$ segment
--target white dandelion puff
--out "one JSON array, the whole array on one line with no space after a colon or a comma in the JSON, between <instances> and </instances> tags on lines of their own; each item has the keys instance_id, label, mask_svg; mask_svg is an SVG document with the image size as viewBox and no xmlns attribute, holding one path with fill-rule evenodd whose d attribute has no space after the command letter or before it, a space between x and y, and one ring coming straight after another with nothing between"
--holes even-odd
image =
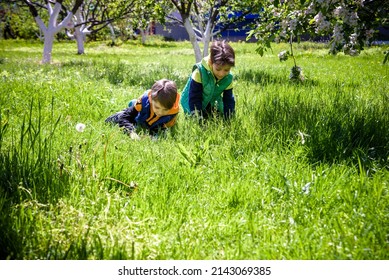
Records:
<instances>
[{"instance_id":1,"label":"white dandelion puff","mask_svg":"<svg viewBox=\"0 0 389 280\"><path fill-rule=\"evenodd\" d=\"M85 130L86 126L86 125L82 123L78 123L75 128L77 128L75 129L79 132L83 132Z\"/></svg>"}]
</instances>

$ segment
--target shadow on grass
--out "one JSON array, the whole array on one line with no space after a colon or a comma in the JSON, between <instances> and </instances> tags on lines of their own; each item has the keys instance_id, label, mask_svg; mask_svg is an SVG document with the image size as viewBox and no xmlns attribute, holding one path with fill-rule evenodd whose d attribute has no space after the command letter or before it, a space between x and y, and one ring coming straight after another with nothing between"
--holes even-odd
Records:
<instances>
[{"instance_id":1,"label":"shadow on grass","mask_svg":"<svg viewBox=\"0 0 389 280\"><path fill-rule=\"evenodd\" d=\"M51 126L51 130L47 137L43 139L41 130L42 126L40 112L36 122L31 121L34 118L30 112L29 118L24 118L18 140L13 131L8 135L7 121L0 114L0 212L0 259L12 258L22 259L24 254L23 248L26 237L34 235L34 211L37 209L44 209L50 204L55 203L69 191L69 176L57 165L57 161L55 157L51 152L52 148L52 141L54 137L56 128L60 118ZM31 101L30 111L34 107Z\"/></svg>"},{"instance_id":2,"label":"shadow on grass","mask_svg":"<svg viewBox=\"0 0 389 280\"><path fill-rule=\"evenodd\" d=\"M175 45L170 43L146 43L141 46L143 46L149 48L175 48Z\"/></svg>"},{"instance_id":3,"label":"shadow on grass","mask_svg":"<svg viewBox=\"0 0 389 280\"><path fill-rule=\"evenodd\" d=\"M35 224L33 215L34 209L40 208L44 209L50 204L56 203L57 200L66 194L69 189L69 177L64 174L60 177L58 167L53 165L54 159L45 158L35 159L27 159L27 155L20 154L15 150L11 152L6 152L2 151L0 154L0 211L0 259L22 259L24 252L23 248L25 237L34 235Z\"/></svg>"},{"instance_id":4,"label":"shadow on grass","mask_svg":"<svg viewBox=\"0 0 389 280\"><path fill-rule=\"evenodd\" d=\"M387 160L389 156L389 113L384 104L367 104L370 102L353 100L352 96L345 95L341 97L336 95L330 100L313 101L308 99L283 96L274 96L264 100L256 113L256 118L263 129L275 132L285 141L292 139L298 139L306 147L307 157L312 163L323 162L333 163L350 162L354 165L363 165L367 168L377 165L389 167Z\"/></svg>"},{"instance_id":5,"label":"shadow on grass","mask_svg":"<svg viewBox=\"0 0 389 280\"><path fill-rule=\"evenodd\" d=\"M236 76L236 80L240 80L245 81L250 83L266 85L269 84L277 84L294 83L287 77L281 76L269 73L269 71L255 69L257 70L247 69L243 69L243 70L239 72ZM300 83L298 83L298 85L305 86L317 86L318 82L314 80L305 80L304 82Z\"/></svg>"},{"instance_id":6,"label":"shadow on grass","mask_svg":"<svg viewBox=\"0 0 389 280\"><path fill-rule=\"evenodd\" d=\"M281 84L288 82L288 80L283 77L277 75L273 75L268 72L269 71L261 70L244 69L238 73L236 76L236 80L240 80L256 84L268 84L272 83Z\"/></svg>"},{"instance_id":7,"label":"shadow on grass","mask_svg":"<svg viewBox=\"0 0 389 280\"><path fill-rule=\"evenodd\" d=\"M73 68L71 67L79 68L83 68L84 70L84 67L92 67L94 65L93 61L79 60L72 60L65 62L61 63L61 67L66 68Z\"/></svg>"},{"instance_id":8,"label":"shadow on grass","mask_svg":"<svg viewBox=\"0 0 389 280\"><path fill-rule=\"evenodd\" d=\"M318 109L318 114L313 116L315 124L308 129L310 138L307 142L308 151L308 156L313 162L322 161L330 162L344 161L342 160L350 161L355 165L362 164L364 168L370 168L373 164L384 165L388 165L387 160L389 156L389 117L387 113L375 111L374 109L366 108L360 112L356 112L351 108L355 105L351 103L347 105L338 106L336 112L326 115Z\"/></svg>"}]
</instances>

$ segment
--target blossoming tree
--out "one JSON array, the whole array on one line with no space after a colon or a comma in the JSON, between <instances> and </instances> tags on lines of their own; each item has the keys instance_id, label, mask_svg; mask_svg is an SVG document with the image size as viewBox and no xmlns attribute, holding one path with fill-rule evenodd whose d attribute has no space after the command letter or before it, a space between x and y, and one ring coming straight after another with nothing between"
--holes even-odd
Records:
<instances>
[{"instance_id":1,"label":"blossoming tree","mask_svg":"<svg viewBox=\"0 0 389 280\"><path fill-rule=\"evenodd\" d=\"M280 61L286 60L289 56L293 56L293 50L292 45L293 41L299 42L302 35L310 34L312 36L329 36L330 40L329 48L329 52L333 54L342 51L346 54L353 55L357 55L366 46L370 44L379 25L388 21L387 14L389 7L389 1L369 0L256 0L257 11L260 16L259 20L256 25L249 34L247 38L255 37L258 41L258 45L257 52L262 56L266 50L271 49L271 42L278 42L285 41L290 43L291 51L285 51L279 54ZM294 79L293 70L300 71L295 61L294 70L292 67L291 77Z\"/></svg>"},{"instance_id":2,"label":"blossoming tree","mask_svg":"<svg viewBox=\"0 0 389 280\"><path fill-rule=\"evenodd\" d=\"M84 0L84 2L75 14L72 20L67 27L67 35L71 38L77 40L78 54L84 54L84 43L88 34L95 33L108 26L111 30L112 35L114 42L114 33L112 23L116 21L125 19L127 24L132 27L141 29L150 24L150 22L154 15L155 2L151 0L102 0L98 1L94 0Z\"/></svg>"},{"instance_id":3,"label":"blossoming tree","mask_svg":"<svg viewBox=\"0 0 389 280\"><path fill-rule=\"evenodd\" d=\"M208 55L209 44L215 35L216 37L223 29L228 27L239 21L243 20L246 15L251 12L251 1L247 0L167 0L168 3L169 1L180 14L180 18L170 15L170 19L184 26L189 36L190 41L194 50L196 62L201 61L202 58ZM222 29L215 30L216 25L222 26ZM203 42L203 50L202 52L199 43L199 42Z\"/></svg>"}]
</instances>

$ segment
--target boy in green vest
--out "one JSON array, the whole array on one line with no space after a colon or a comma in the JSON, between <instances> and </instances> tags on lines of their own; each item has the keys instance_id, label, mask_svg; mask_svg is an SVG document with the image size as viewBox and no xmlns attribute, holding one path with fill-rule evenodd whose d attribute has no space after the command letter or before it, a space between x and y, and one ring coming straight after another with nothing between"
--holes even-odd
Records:
<instances>
[{"instance_id":1,"label":"boy in green vest","mask_svg":"<svg viewBox=\"0 0 389 280\"><path fill-rule=\"evenodd\" d=\"M201 117L206 118L219 111L228 120L235 111L235 99L233 93L233 83L232 85L233 76L230 72L232 67L235 66L235 54L233 49L229 44L224 41L215 41L211 44L210 51L210 55L204 58L193 66L192 73L185 86L181 98L181 104L186 114L193 115L198 115Z\"/></svg>"}]
</instances>

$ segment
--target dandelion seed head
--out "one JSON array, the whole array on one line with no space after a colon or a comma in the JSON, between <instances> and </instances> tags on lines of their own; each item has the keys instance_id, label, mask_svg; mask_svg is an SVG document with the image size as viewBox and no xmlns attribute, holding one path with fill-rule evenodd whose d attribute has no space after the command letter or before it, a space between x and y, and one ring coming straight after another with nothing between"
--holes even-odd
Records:
<instances>
[{"instance_id":1,"label":"dandelion seed head","mask_svg":"<svg viewBox=\"0 0 389 280\"><path fill-rule=\"evenodd\" d=\"M82 123L78 123L75 128L77 128L75 129L79 132L83 132L85 130L86 126L86 125Z\"/></svg>"}]
</instances>

